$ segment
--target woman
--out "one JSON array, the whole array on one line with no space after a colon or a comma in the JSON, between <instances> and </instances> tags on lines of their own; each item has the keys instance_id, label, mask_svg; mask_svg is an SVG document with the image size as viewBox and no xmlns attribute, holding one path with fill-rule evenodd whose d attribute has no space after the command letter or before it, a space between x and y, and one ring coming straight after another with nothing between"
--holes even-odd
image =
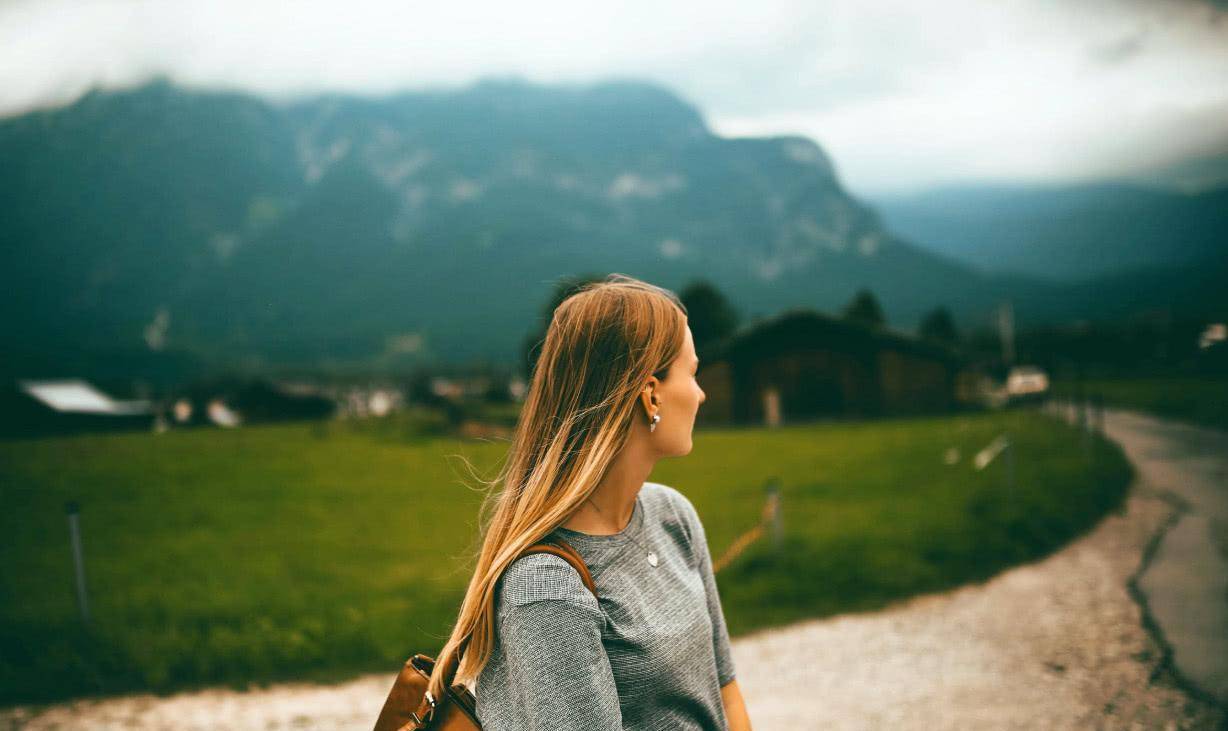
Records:
<instances>
[{"instance_id":1,"label":"woman","mask_svg":"<svg viewBox=\"0 0 1228 731\"><path fill-rule=\"evenodd\" d=\"M445 667L468 636L455 679L473 687L479 720L485 730L728 729L743 731L751 728L738 685L703 526L690 501L673 487L646 481L658 459L689 454L695 413L706 396L694 379L698 363L684 305L669 291L620 274L586 286L558 305L548 329L507 460L494 483L503 487L491 501L494 511L456 623L436 662ZM599 594L594 598L570 563L552 554L519 554L548 536L562 538L583 556ZM443 677L436 671L428 689L441 698Z\"/></svg>"}]
</instances>

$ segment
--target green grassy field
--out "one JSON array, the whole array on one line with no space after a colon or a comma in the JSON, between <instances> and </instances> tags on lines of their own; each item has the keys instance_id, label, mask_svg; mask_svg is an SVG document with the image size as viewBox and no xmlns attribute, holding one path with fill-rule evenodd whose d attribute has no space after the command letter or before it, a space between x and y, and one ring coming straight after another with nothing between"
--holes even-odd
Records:
<instances>
[{"instance_id":1,"label":"green grassy field","mask_svg":"<svg viewBox=\"0 0 1228 731\"><path fill-rule=\"evenodd\" d=\"M53 700L64 696L291 679L337 680L362 671L394 672L412 652L436 653L453 618L470 570L480 492L466 483L461 454L490 477L504 455L504 445L415 436L402 422L353 426L337 422L0 443L0 700L10 703ZM732 634L795 619L876 607L893 600L991 576L1004 567L1044 555L1086 529L1121 501L1131 472L1116 446L1095 440L1088 460L1073 429L1029 411L949 417L697 432L691 456L661 462L651 478L688 494L703 518L714 556L759 519L767 476L781 480L784 533L781 552L765 537L717 576ZM88 631L78 621L64 502L79 500L93 625ZM1002 457L980 473L970 466L972 454L1005 430L1016 441L1015 488L1009 489ZM945 465L942 454L952 445L962 452L958 464Z\"/></svg>"},{"instance_id":2,"label":"green grassy field","mask_svg":"<svg viewBox=\"0 0 1228 731\"><path fill-rule=\"evenodd\" d=\"M1228 379L1200 378L1142 378L1138 379L1097 379L1084 381L1082 387L1085 394L1099 394L1104 398L1105 404L1144 411L1160 416L1221 429L1228 429ZM1061 398L1074 397L1076 384L1069 382L1056 382L1053 387L1053 396Z\"/></svg>"}]
</instances>

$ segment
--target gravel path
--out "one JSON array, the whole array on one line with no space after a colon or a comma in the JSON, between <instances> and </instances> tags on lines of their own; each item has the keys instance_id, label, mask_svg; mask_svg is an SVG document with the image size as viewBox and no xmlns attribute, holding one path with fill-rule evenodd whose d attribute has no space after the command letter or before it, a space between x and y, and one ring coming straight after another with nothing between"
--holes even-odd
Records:
<instances>
[{"instance_id":1,"label":"gravel path","mask_svg":"<svg viewBox=\"0 0 1228 731\"><path fill-rule=\"evenodd\" d=\"M877 612L809 621L739 637L732 645L738 675L756 730L779 729L1228 729L1225 711L1183 690L1169 670L1164 647L1143 628L1143 615L1130 590L1177 513L1171 497L1143 480L1133 485L1123 513L1107 516L1093 531L1043 561L1008 570L987 582L943 594L918 597ZM149 695L81 701L34 709L0 710L0 729L369 729L392 680L392 674L366 676L338 686L280 685L244 693L218 690L159 697Z\"/></svg>"},{"instance_id":2,"label":"gravel path","mask_svg":"<svg viewBox=\"0 0 1228 731\"><path fill-rule=\"evenodd\" d=\"M967 586L947 594L924 596L874 614L844 616L799 624L740 639L733 649L756 729L830 728L835 729L1212 729L1222 727L1225 714L1178 689L1163 670L1163 650L1142 627L1141 612L1126 588L1152 536L1163 528L1174 508L1136 485L1124 515L1109 515L1092 533L1043 561L1009 570L982 585ZM793 671L773 674L773 668L797 668Z\"/></svg>"}]
</instances>

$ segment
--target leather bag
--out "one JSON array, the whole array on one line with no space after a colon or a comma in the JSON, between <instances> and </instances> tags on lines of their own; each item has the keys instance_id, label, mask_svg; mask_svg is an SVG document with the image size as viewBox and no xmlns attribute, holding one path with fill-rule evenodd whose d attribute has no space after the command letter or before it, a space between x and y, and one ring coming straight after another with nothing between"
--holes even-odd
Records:
<instances>
[{"instance_id":1,"label":"leather bag","mask_svg":"<svg viewBox=\"0 0 1228 731\"><path fill-rule=\"evenodd\" d=\"M448 689L444 698L436 699L426 692L435 659L419 652L407 660L394 682L374 726L374 731L417 731L425 729L444 731L470 731L481 728L476 713L476 698L464 684L453 684L455 673L469 641L467 636L462 642L444 676L444 687ZM568 544L559 538L552 541L541 542L526 549L521 556L533 553L552 553L565 559L577 569L586 587L596 596L597 591L583 558Z\"/></svg>"}]
</instances>

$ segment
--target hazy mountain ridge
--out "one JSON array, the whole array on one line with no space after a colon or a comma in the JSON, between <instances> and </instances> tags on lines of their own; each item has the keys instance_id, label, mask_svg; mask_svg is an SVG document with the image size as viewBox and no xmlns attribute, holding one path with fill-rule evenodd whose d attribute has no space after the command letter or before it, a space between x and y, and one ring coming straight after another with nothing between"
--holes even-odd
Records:
<instances>
[{"instance_id":1,"label":"hazy mountain ridge","mask_svg":"<svg viewBox=\"0 0 1228 731\"><path fill-rule=\"evenodd\" d=\"M1177 267L1228 258L1228 187L1189 193L1145 187L1129 183L1100 183L1068 186L988 186L942 188L910 196L876 199L875 204L891 230L932 251L945 254L988 273L1012 273L1072 282L1103 276L1122 275L1149 267Z\"/></svg>"},{"instance_id":2,"label":"hazy mountain ridge","mask_svg":"<svg viewBox=\"0 0 1228 731\"><path fill-rule=\"evenodd\" d=\"M797 304L834 311L865 285L879 295L891 325L907 330L933 306L948 305L962 325L984 320L999 300L1016 296L1018 318L1058 308L1061 292L1027 280L983 277L951 258L928 253L888 233L872 209L846 194L820 146L804 138L725 139L712 135L695 109L664 89L631 81L562 88L494 80L456 91L409 93L377 98L328 95L279 105L241 94L188 92L161 81L127 92L90 94L67 108L0 120L0 262L7 273L0 304L9 341L19 344L17 361L39 366L95 362L82 354L107 350L106 362L119 369L149 353L188 353L253 363L359 362L390 366L434 358L512 360L556 280L569 274L620 271L677 289L701 275L716 283L745 314L769 314Z\"/></svg>"}]
</instances>

